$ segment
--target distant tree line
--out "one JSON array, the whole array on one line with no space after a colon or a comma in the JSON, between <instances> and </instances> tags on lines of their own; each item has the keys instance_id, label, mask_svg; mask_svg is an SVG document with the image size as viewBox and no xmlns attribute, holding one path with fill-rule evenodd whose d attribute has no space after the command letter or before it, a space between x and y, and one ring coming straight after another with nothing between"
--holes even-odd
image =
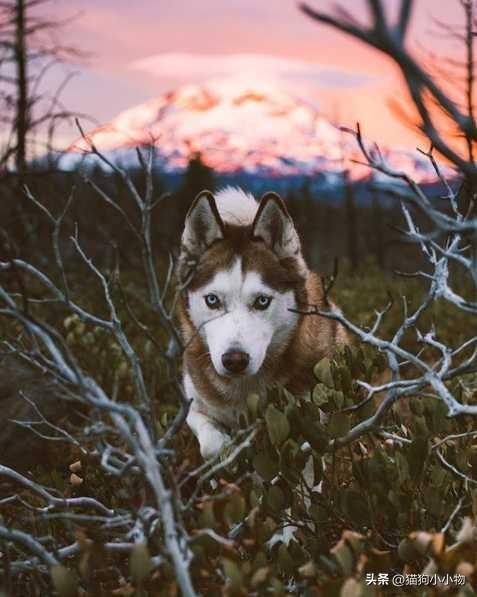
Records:
<instances>
[{"instance_id":1,"label":"distant tree line","mask_svg":"<svg viewBox=\"0 0 477 597\"><path fill-rule=\"evenodd\" d=\"M416 259L415 246L403 244L402 235L391 227L400 218L398 204L386 202L382 194L370 185L366 200L357 199L355 186L344 175L344 183L330 197L312 190L309 184L289 191L283 197L300 233L308 262L319 273L328 274L333 270L336 259L346 262L354 271L364 259L373 258L381 268L390 269L402 267ZM102 237L109 247L115 247L127 264L132 262L128 253L131 233L119 212L115 213L98 197L97 188L104 188L127 213L131 208L123 182L117 174L106 170L98 164L92 167L75 171L48 170L43 163L29 168L24 174L24 183L32 195L45 197L47 207L55 213L72 187L80 200L73 202L65 223L73 230L73 222L77 224L85 241L92 244L90 250L101 258L109 254L97 239ZM217 190L221 185L220 177L204 164L200 155L194 155L177 185L171 190L169 179L157 167L153 171L154 194L159 201L152 214L153 241L157 257L166 259L177 252L185 216L194 197L203 189ZM20 204L24 221L30 209L28 196L23 188L12 193L11 183L3 182L4 199L0 204L0 217L4 227L9 231L10 243L18 252L27 254L31 242L37 248L47 236L48 222L36 214L23 227L14 226ZM140 164L136 169L129 169L128 174L140 190L144 185Z\"/></svg>"}]
</instances>

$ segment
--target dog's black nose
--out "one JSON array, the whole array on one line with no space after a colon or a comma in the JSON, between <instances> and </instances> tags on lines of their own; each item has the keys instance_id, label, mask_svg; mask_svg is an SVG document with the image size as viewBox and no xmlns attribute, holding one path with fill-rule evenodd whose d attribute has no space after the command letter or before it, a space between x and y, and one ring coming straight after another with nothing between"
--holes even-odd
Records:
<instances>
[{"instance_id":1,"label":"dog's black nose","mask_svg":"<svg viewBox=\"0 0 477 597\"><path fill-rule=\"evenodd\" d=\"M224 353L222 356L222 362L225 369L231 373L237 374L243 372L247 367L249 363L250 359L249 354L239 351L234 350Z\"/></svg>"}]
</instances>

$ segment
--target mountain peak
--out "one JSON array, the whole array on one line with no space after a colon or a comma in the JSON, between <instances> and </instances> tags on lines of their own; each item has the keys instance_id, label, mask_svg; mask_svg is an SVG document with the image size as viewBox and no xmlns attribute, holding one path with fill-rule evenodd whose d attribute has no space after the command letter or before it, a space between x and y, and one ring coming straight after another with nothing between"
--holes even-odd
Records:
<instances>
[{"instance_id":1,"label":"mountain peak","mask_svg":"<svg viewBox=\"0 0 477 597\"><path fill-rule=\"evenodd\" d=\"M355 141L324 117L315 106L293 95L272 79L262 78L256 81L248 75L210 80L206 83L185 85L121 113L109 124L93 131L88 137L102 151L122 157L133 146L154 144L161 167L166 171L173 172L185 169L192 155L200 152L203 162L219 173L243 172L276 177L293 175L338 174L347 168L354 179L369 175L369 169L351 163L350 158L360 158ZM429 177L429 170L422 160L403 152L388 153L384 148L385 155L390 155L392 161L420 180ZM85 141L80 139L72 149L84 151L88 148Z\"/></svg>"}]
</instances>

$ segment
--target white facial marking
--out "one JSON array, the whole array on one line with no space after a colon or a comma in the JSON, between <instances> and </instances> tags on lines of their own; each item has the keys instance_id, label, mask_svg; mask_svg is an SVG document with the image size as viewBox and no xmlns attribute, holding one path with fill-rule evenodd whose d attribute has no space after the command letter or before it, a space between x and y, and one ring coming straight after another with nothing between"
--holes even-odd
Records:
<instances>
[{"instance_id":1,"label":"white facial marking","mask_svg":"<svg viewBox=\"0 0 477 597\"><path fill-rule=\"evenodd\" d=\"M203 287L189 294L189 308L191 319L205 342L215 369L220 376L231 376L230 372L223 364L223 354L232 351L244 353L249 357L248 364L241 374L247 376L252 376L258 373L270 348L276 351L284 347L296 325L298 316L289 310L297 307L293 291L280 292L266 285L258 272L253 271L243 274L241 260L237 258L229 270L218 272L210 282ZM204 298L211 294L216 295L220 301L220 308L211 309ZM256 302L259 297L268 297L272 299L268 308L262 310L256 307Z\"/></svg>"}]
</instances>

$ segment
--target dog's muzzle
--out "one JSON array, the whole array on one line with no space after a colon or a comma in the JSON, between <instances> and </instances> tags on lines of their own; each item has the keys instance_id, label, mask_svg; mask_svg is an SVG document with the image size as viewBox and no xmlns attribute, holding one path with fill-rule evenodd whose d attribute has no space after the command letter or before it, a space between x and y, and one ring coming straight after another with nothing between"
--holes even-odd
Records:
<instances>
[{"instance_id":1,"label":"dog's muzzle","mask_svg":"<svg viewBox=\"0 0 477 597\"><path fill-rule=\"evenodd\" d=\"M222 363L225 369L230 373L234 374L238 374L243 373L246 369L250 361L250 358L248 354L241 351L228 351L222 355Z\"/></svg>"}]
</instances>

